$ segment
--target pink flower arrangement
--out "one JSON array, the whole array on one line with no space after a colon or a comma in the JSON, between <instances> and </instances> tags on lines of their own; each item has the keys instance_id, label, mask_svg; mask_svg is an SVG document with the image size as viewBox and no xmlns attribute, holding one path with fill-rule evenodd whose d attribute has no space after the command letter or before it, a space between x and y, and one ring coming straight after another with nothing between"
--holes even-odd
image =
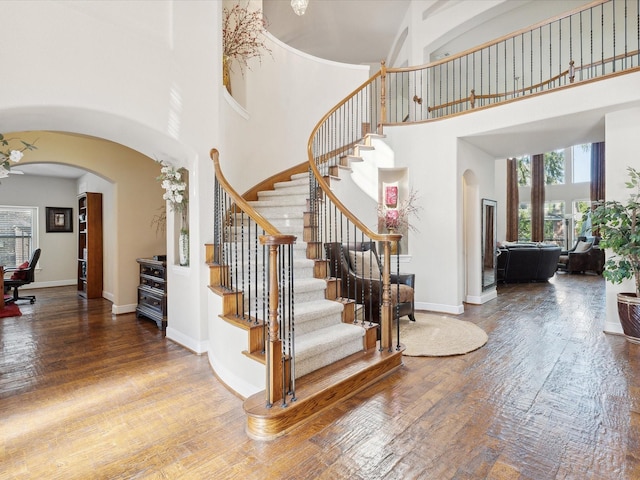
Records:
<instances>
[{"instance_id":1,"label":"pink flower arrangement","mask_svg":"<svg viewBox=\"0 0 640 480\"><path fill-rule=\"evenodd\" d=\"M385 229L399 231L399 232L411 230L415 232L419 231L411 220L413 216L419 221L419 213L423 207L416 205L419 197L416 191L412 189L406 198L398 203L396 208L389 208L384 204L379 204L377 213L379 220Z\"/></svg>"}]
</instances>

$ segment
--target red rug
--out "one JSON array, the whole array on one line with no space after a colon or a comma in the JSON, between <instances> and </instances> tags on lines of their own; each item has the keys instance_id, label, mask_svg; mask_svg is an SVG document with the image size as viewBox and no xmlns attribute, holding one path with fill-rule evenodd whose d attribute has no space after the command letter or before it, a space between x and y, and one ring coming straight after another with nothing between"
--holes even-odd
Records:
<instances>
[{"instance_id":1,"label":"red rug","mask_svg":"<svg viewBox=\"0 0 640 480\"><path fill-rule=\"evenodd\" d=\"M19 308L15 303L10 303L12 304L5 305L5 307L1 309L0 310L0 318L9 317L21 316L22 314Z\"/></svg>"}]
</instances>

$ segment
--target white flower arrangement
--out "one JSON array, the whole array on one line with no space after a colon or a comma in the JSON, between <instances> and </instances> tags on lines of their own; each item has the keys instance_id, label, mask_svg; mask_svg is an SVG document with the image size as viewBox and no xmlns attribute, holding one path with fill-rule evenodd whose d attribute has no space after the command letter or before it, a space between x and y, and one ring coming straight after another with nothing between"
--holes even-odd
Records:
<instances>
[{"instance_id":1,"label":"white flower arrangement","mask_svg":"<svg viewBox=\"0 0 640 480\"><path fill-rule=\"evenodd\" d=\"M187 215L188 193L187 185L180 170L162 161L158 161L162 165L161 173L157 178L165 192L163 195L163 199L169 202L171 210L175 212L180 213L182 221L182 230L186 230L187 226Z\"/></svg>"},{"instance_id":2,"label":"white flower arrangement","mask_svg":"<svg viewBox=\"0 0 640 480\"><path fill-rule=\"evenodd\" d=\"M27 150L33 150L37 148L33 145L21 140L13 138L7 138L2 134L0 132L0 147L7 147L0 149L0 178L4 178L8 177L12 162L15 163L19 162L24 156L23 152ZM21 144L19 148L15 148L17 141ZM13 142L14 148L10 146Z\"/></svg>"}]
</instances>

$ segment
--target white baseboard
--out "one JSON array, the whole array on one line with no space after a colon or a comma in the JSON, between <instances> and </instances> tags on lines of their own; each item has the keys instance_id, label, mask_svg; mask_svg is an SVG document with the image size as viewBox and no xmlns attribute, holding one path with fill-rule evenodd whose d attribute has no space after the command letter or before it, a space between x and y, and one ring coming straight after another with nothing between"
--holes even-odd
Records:
<instances>
[{"instance_id":1,"label":"white baseboard","mask_svg":"<svg viewBox=\"0 0 640 480\"><path fill-rule=\"evenodd\" d=\"M243 378L241 378L231 371L224 365L216 361L215 357L209 351L209 363L215 374L220 381L225 384L227 388L234 392L244 400L247 398L264 389L257 387Z\"/></svg>"},{"instance_id":2,"label":"white baseboard","mask_svg":"<svg viewBox=\"0 0 640 480\"><path fill-rule=\"evenodd\" d=\"M478 296L467 296L466 303L472 304L476 304L480 305L485 303L493 299L497 298L497 289L493 289L482 293L482 295Z\"/></svg>"},{"instance_id":3,"label":"white baseboard","mask_svg":"<svg viewBox=\"0 0 640 480\"><path fill-rule=\"evenodd\" d=\"M131 313L136 311L137 305L138 304L118 305L114 305L116 304L112 305L112 314L119 315L117 314ZM105 298L107 298L106 295Z\"/></svg>"},{"instance_id":4,"label":"white baseboard","mask_svg":"<svg viewBox=\"0 0 640 480\"><path fill-rule=\"evenodd\" d=\"M606 321L608 322L605 322L604 330L603 328L604 333L617 334L622 335L624 334L622 328L621 324L618 322L610 322Z\"/></svg>"},{"instance_id":5,"label":"white baseboard","mask_svg":"<svg viewBox=\"0 0 640 480\"><path fill-rule=\"evenodd\" d=\"M190 350L199 355L203 354L207 352L209 347L208 341L199 342L170 327L167 327L166 332L166 338Z\"/></svg>"},{"instance_id":6,"label":"white baseboard","mask_svg":"<svg viewBox=\"0 0 640 480\"><path fill-rule=\"evenodd\" d=\"M424 310L443 313L456 314L460 314L464 313L464 306L462 305L455 306L453 305L435 304L426 302L415 302L414 306L415 310Z\"/></svg>"},{"instance_id":7,"label":"white baseboard","mask_svg":"<svg viewBox=\"0 0 640 480\"><path fill-rule=\"evenodd\" d=\"M21 291L23 289L27 290L29 289L44 288L64 286L68 286L77 285L77 279L72 279L68 280L61 280L42 282L34 282L20 287Z\"/></svg>"}]
</instances>

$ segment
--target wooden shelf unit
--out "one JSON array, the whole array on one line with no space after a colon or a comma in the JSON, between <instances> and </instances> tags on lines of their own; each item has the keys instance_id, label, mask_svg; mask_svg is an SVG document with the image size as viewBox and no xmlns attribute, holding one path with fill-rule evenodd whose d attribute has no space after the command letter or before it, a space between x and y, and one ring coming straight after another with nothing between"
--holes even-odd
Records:
<instances>
[{"instance_id":1,"label":"wooden shelf unit","mask_svg":"<svg viewBox=\"0 0 640 480\"><path fill-rule=\"evenodd\" d=\"M78 295L88 299L102 297L103 281L103 246L102 193L85 192L78 196L78 264L77 281Z\"/></svg>"}]
</instances>

